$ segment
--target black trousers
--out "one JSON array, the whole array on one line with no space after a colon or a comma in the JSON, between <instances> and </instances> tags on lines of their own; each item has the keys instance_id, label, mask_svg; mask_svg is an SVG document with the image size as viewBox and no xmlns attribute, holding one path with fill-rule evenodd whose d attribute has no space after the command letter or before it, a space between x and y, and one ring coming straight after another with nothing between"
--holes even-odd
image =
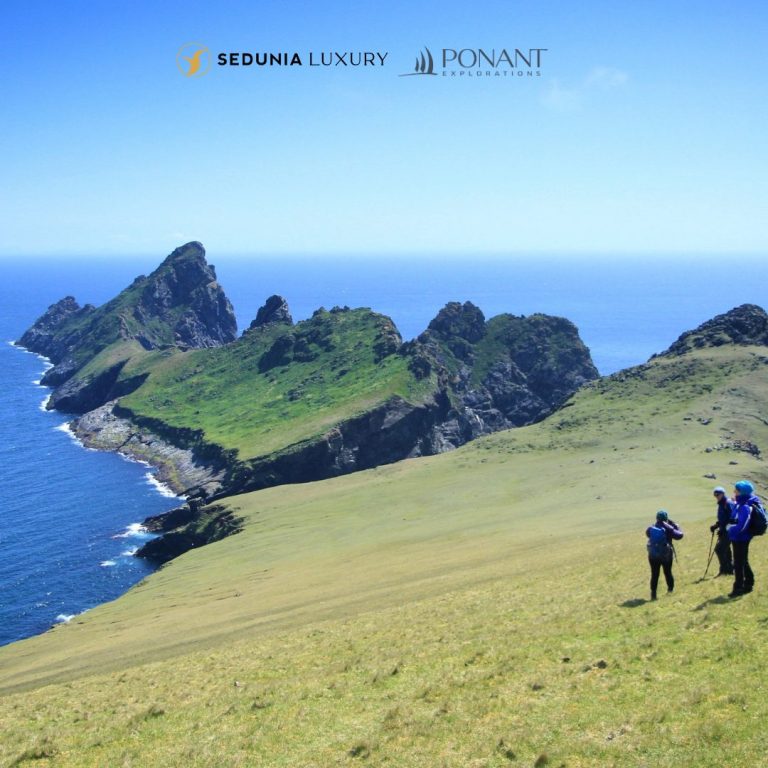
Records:
<instances>
[{"instance_id":1,"label":"black trousers","mask_svg":"<svg viewBox=\"0 0 768 768\"><path fill-rule=\"evenodd\" d=\"M718 533L717 540L714 550L718 558L719 564L719 575L730 575L734 573L731 551L731 545L727 535L728 534Z\"/></svg>"},{"instance_id":2,"label":"black trousers","mask_svg":"<svg viewBox=\"0 0 768 768\"><path fill-rule=\"evenodd\" d=\"M656 595L660 572L663 569L664 574L668 589L671 592L674 588L674 578L672 572L672 558L662 560L649 557L649 562L651 570L651 577L650 584L651 596L655 597Z\"/></svg>"},{"instance_id":3,"label":"black trousers","mask_svg":"<svg viewBox=\"0 0 768 768\"><path fill-rule=\"evenodd\" d=\"M749 591L753 588L754 582L754 575L749 564L748 559L749 541L743 542L736 542L732 542L734 566L734 574L735 578L733 590L735 592Z\"/></svg>"}]
</instances>

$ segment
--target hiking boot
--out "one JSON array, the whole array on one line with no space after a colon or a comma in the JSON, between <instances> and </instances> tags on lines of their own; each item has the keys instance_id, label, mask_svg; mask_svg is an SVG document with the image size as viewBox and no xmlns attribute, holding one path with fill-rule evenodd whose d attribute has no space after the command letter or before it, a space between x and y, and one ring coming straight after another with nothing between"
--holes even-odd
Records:
<instances>
[{"instance_id":1,"label":"hiking boot","mask_svg":"<svg viewBox=\"0 0 768 768\"><path fill-rule=\"evenodd\" d=\"M655 592L651 594L650 600L652 601L656 601L657 600L657 596Z\"/></svg>"},{"instance_id":2,"label":"hiking boot","mask_svg":"<svg viewBox=\"0 0 768 768\"><path fill-rule=\"evenodd\" d=\"M751 593L753 590L753 586L749 585L751 586L746 586L743 591L743 594Z\"/></svg>"},{"instance_id":3,"label":"hiking boot","mask_svg":"<svg viewBox=\"0 0 768 768\"><path fill-rule=\"evenodd\" d=\"M745 592L742 590L735 590L735 589L730 593L728 595L729 598L734 598L742 596Z\"/></svg>"}]
</instances>

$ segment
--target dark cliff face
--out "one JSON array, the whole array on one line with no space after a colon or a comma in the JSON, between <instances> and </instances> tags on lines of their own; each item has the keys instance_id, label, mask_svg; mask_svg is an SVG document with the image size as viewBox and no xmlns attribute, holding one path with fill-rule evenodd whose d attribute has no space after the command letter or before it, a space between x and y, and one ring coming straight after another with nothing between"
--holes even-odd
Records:
<instances>
[{"instance_id":1,"label":"dark cliff face","mask_svg":"<svg viewBox=\"0 0 768 768\"><path fill-rule=\"evenodd\" d=\"M704 323L696 329L683 333L661 356L678 356L694 349L721 346L727 344L768 346L768 315L761 307L751 304L743 304Z\"/></svg>"},{"instance_id":2,"label":"dark cliff face","mask_svg":"<svg viewBox=\"0 0 768 768\"><path fill-rule=\"evenodd\" d=\"M201 243L191 242L177 249L149 276L140 276L114 299L99 308L90 305L80 308L72 297L67 297L51 307L17 342L29 350L48 356L55 365L43 378L43 384L58 388L51 398L51 406L63 410L81 412L97 407L110 398L126 392L113 392L113 386L127 358L120 355L103 366L93 365L86 378L77 377L79 372L105 350L126 341L135 340L146 350L168 348L201 348L219 346L236 339L236 322L232 306L217 282L214 267L207 264Z\"/></svg>"},{"instance_id":3,"label":"dark cliff face","mask_svg":"<svg viewBox=\"0 0 768 768\"><path fill-rule=\"evenodd\" d=\"M541 420L560 406L581 386L599 375L574 325L565 319L538 314L527 317L500 315L486 322L482 312L472 303L450 302L437 316L415 342L405 345L405 354L411 355L411 367L415 374L423 376L437 370L441 388L453 405L441 424L435 426L431 433L431 451L436 452L454 447L484 434Z\"/></svg>"}]
</instances>

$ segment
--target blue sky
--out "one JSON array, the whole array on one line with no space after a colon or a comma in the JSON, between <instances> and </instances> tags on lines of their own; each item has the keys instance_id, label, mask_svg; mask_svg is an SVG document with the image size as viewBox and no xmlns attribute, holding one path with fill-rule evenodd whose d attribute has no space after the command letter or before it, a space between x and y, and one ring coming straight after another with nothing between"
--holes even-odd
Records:
<instances>
[{"instance_id":1,"label":"blue sky","mask_svg":"<svg viewBox=\"0 0 768 768\"><path fill-rule=\"evenodd\" d=\"M553 251L592 253L761 252L767 249L768 171L768 58L765 54L768 11L762 2L292 2L26 2L7 0L0 35L0 255L166 253L185 240L200 239L211 253L523 253ZM189 40L203 43L212 51L387 51L386 66L369 70L290 68L213 68L202 78L184 78L175 65L178 48ZM436 54L443 48L547 48L539 78L403 77L424 45Z\"/></svg>"}]
</instances>

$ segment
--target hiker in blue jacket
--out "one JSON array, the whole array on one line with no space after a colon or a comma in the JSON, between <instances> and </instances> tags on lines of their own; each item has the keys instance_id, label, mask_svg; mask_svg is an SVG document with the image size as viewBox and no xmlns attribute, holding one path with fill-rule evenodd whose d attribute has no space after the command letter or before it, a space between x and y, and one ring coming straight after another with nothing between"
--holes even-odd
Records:
<instances>
[{"instance_id":1,"label":"hiker in blue jacket","mask_svg":"<svg viewBox=\"0 0 768 768\"><path fill-rule=\"evenodd\" d=\"M728 528L728 534L733 550L734 574L735 578L732 592L728 596L735 597L751 592L754 586L754 576L748 560L748 551L752 535L749 529L753 504L761 504L760 500L754 493L754 487L749 481L743 480L734 484L736 505L734 511L735 523Z\"/></svg>"},{"instance_id":2,"label":"hiker in blue jacket","mask_svg":"<svg viewBox=\"0 0 768 768\"><path fill-rule=\"evenodd\" d=\"M717 576L730 575L734 573L730 541L727 530L728 525L735 522L734 511L736 506L736 502L728 498L724 487L718 485L713 491L717 504L717 521L709 528L712 533L717 532L717 543L714 550L719 562L719 572Z\"/></svg>"},{"instance_id":3,"label":"hiker in blue jacket","mask_svg":"<svg viewBox=\"0 0 768 768\"><path fill-rule=\"evenodd\" d=\"M650 588L651 592L651 600L657 600L657 589L661 568L663 570L669 593L674 590L674 578L672 572L672 567L674 551L672 542L683 538L683 532L675 522L669 519L668 513L664 510L659 510L656 515L656 522L646 530L648 554L648 558L651 570Z\"/></svg>"}]
</instances>

